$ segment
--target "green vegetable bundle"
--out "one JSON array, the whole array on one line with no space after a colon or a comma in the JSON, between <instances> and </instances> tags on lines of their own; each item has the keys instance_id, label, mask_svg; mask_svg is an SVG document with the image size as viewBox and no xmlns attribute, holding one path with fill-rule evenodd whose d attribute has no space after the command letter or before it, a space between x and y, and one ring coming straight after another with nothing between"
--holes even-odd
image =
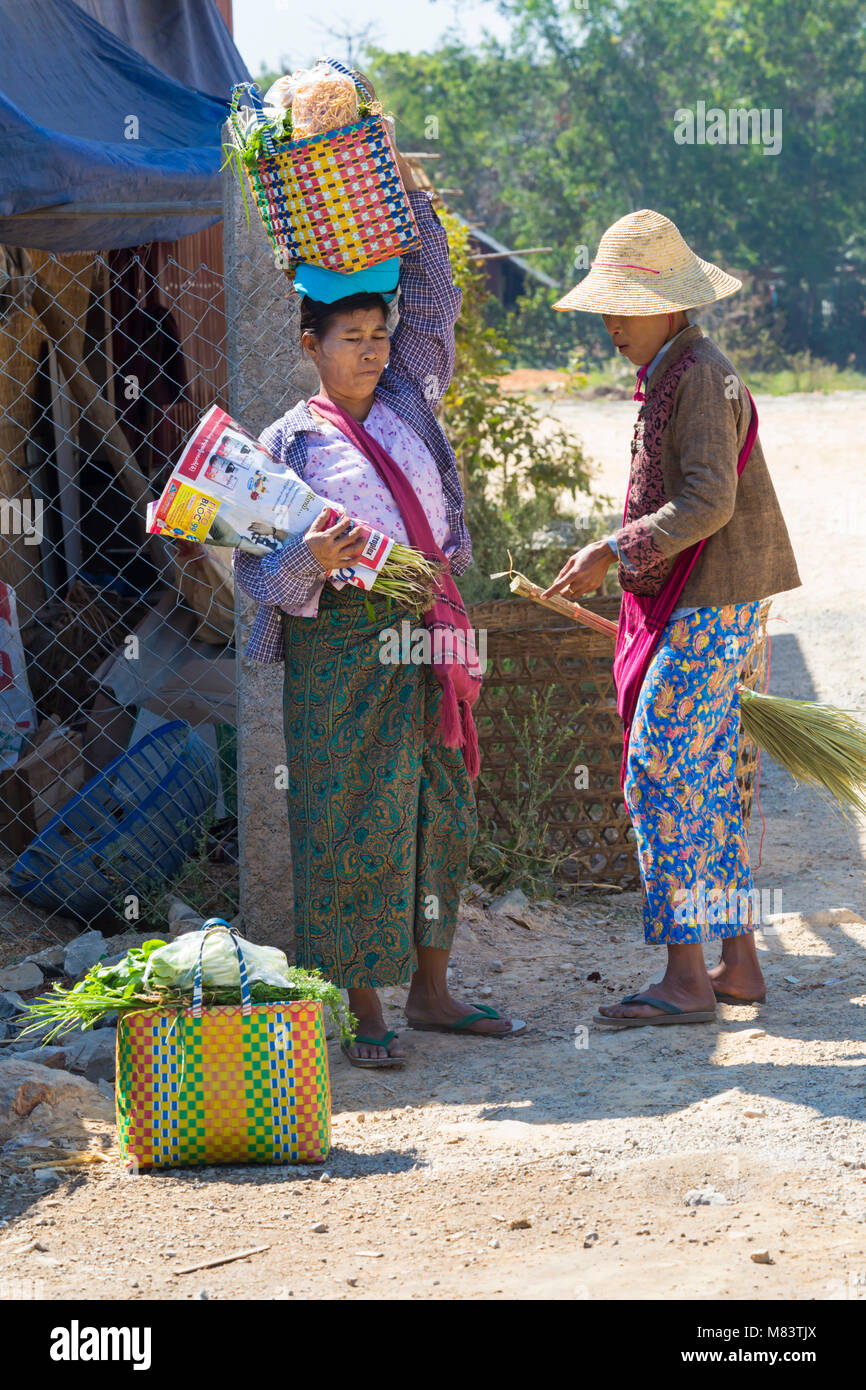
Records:
<instances>
[{"instance_id":1,"label":"green vegetable bundle","mask_svg":"<svg viewBox=\"0 0 866 1390\"><path fill-rule=\"evenodd\" d=\"M278 151L293 141L294 136L291 106L284 109L269 107L254 114L249 112L244 120L238 113L233 121L233 141L223 146L225 158L223 167L230 166L239 182L248 216L249 212L243 171L244 167L251 170L268 156L268 139ZM366 100L361 96L358 103L358 120L364 120L373 114L381 112L381 107L378 103Z\"/></svg>"},{"instance_id":2,"label":"green vegetable bundle","mask_svg":"<svg viewBox=\"0 0 866 1390\"><path fill-rule=\"evenodd\" d=\"M423 612L432 605L437 580L441 567L413 548L394 542L384 563L372 586L372 591L394 600L399 606L414 609Z\"/></svg>"},{"instance_id":3,"label":"green vegetable bundle","mask_svg":"<svg viewBox=\"0 0 866 1390\"><path fill-rule=\"evenodd\" d=\"M226 149L227 153L236 153L239 161L250 168L268 156L265 141L268 136L276 147L292 142L294 137L291 107L280 109L269 106L254 119L248 120L245 126L240 121L235 127L234 146ZM360 97L358 104L358 119L363 120L381 111L380 105Z\"/></svg>"},{"instance_id":4,"label":"green vegetable bundle","mask_svg":"<svg viewBox=\"0 0 866 1390\"><path fill-rule=\"evenodd\" d=\"M155 973L149 966L156 952L177 950L178 944L192 937L197 945L200 939L199 933L189 933L171 943L153 938L130 950L116 965L96 965L69 990L56 984L51 992L32 1001L27 1009L27 1020L22 1037L49 1026L49 1031L41 1037L46 1042L76 1027L86 1030L109 1016L144 1008L184 1008L192 1003L192 977L187 984L185 974ZM252 1003L317 1000L326 1005L344 1043L353 1041L356 1021L343 1002L339 988L325 979L319 972L286 966L280 984L252 978L249 984ZM203 971L203 1005L240 1004L240 985L222 983ZM253 943L244 943L245 955ZM261 952L271 948L252 948Z\"/></svg>"}]
</instances>

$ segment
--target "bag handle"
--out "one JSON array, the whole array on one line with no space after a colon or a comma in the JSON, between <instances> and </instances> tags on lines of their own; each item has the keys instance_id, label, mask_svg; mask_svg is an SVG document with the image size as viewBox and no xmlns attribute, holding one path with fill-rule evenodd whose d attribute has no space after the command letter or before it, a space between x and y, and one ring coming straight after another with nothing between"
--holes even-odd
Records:
<instances>
[{"instance_id":1,"label":"bag handle","mask_svg":"<svg viewBox=\"0 0 866 1390\"><path fill-rule=\"evenodd\" d=\"M268 157L276 155L276 148L269 131L261 94L255 82L247 83L236 83L232 89L230 112L230 120L238 145L242 145L244 135L238 117L238 109L242 93L247 95L247 104L251 106L255 114L255 126L262 126L262 144Z\"/></svg>"},{"instance_id":2,"label":"bag handle","mask_svg":"<svg viewBox=\"0 0 866 1390\"><path fill-rule=\"evenodd\" d=\"M204 922L201 929L201 938L194 979L192 1013L194 1018L200 1018L202 1014L202 971L204 946L208 934L213 931L226 930L233 940L237 954L239 966L242 1012L244 1016L251 1016L251 996L243 953L236 930L222 918L214 917Z\"/></svg>"},{"instance_id":3,"label":"bag handle","mask_svg":"<svg viewBox=\"0 0 866 1390\"><path fill-rule=\"evenodd\" d=\"M324 57L317 60L317 62L325 63L336 71L349 77L353 82L356 88L368 102L375 100L375 95L372 88L360 74L350 69L338 61L328 57Z\"/></svg>"}]
</instances>

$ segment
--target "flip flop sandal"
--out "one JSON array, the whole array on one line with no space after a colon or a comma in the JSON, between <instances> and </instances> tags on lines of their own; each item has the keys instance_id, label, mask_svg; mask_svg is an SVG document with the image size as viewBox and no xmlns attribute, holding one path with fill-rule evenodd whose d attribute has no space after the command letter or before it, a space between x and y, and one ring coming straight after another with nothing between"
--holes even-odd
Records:
<instances>
[{"instance_id":1,"label":"flip flop sandal","mask_svg":"<svg viewBox=\"0 0 866 1390\"><path fill-rule=\"evenodd\" d=\"M478 1033L471 1031L471 1024L485 1018L498 1019L502 1017L494 1008L481 1004L474 1005L475 1011L466 1015L453 1024L413 1023L407 1016L409 1027L417 1031L437 1032L499 1039L524 1033L527 1026L524 1021L517 1019L512 1020L512 1026L508 1031Z\"/></svg>"},{"instance_id":2,"label":"flip flop sandal","mask_svg":"<svg viewBox=\"0 0 866 1390\"><path fill-rule=\"evenodd\" d=\"M612 1017L596 1014L592 1021L618 1028L625 1028L647 1026L662 1026L693 1023L706 1023L714 1021L716 1014L715 1010L695 1011L688 1012L667 1001L642 994L633 994L623 998L620 1002L624 1004L646 1004L664 1011L659 1016L637 1017Z\"/></svg>"},{"instance_id":3,"label":"flip flop sandal","mask_svg":"<svg viewBox=\"0 0 866 1390\"><path fill-rule=\"evenodd\" d=\"M764 1003L766 999L766 993L759 997L745 998L714 990L716 1001L732 1005L754 1005Z\"/></svg>"},{"instance_id":4,"label":"flip flop sandal","mask_svg":"<svg viewBox=\"0 0 866 1390\"><path fill-rule=\"evenodd\" d=\"M351 1055L349 1048L346 1044L341 1044L341 1052L353 1066L364 1069L398 1069L403 1067L405 1063L405 1057L368 1058L359 1058ZM352 1046L359 1043L387 1048L388 1044L398 1035L395 1031L389 1030L381 1039L362 1035L356 1035Z\"/></svg>"}]
</instances>

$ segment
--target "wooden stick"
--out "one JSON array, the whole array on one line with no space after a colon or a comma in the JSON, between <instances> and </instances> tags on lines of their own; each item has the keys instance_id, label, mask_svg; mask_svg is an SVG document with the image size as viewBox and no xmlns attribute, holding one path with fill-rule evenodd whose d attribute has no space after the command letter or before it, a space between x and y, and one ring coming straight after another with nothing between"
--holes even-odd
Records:
<instances>
[{"instance_id":1,"label":"wooden stick","mask_svg":"<svg viewBox=\"0 0 866 1390\"><path fill-rule=\"evenodd\" d=\"M505 571L490 577L497 578L512 574L510 586L511 591L536 603L568 617L577 622L615 639L618 625L559 595L555 595L550 598L541 598L542 590L519 572L513 571ZM737 682L736 688L745 699L752 696L756 693L741 682ZM614 887L617 885L587 884L581 886Z\"/></svg>"},{"instance_id":2,"label":"wooden stick","mask_svg":"<svg viewBox=\"0 0 866 1390\"><path fill-rule=\"evenodd\" d=\"M241 1259L245 1258L254 1254L264 1252L270 1249L270 1245L261 1245L263 1246L249 1248L236 1253L211 1259L194 1264L174 1269L172 1273L176 1275L180 1275L218 1266Z\"/></svg>"},{"instance_id":3,"label":"wooden stick","mask_svg":"<svg viewBox=\"0 0 866 1390\"><path fill-rule=\"evenodd\" d=\"M555 595L549 598L543 598L541 588L518 572L513 572L510 587L511 591L540 605L570 618L596 631L615 638L618 625L559 595Z\"/></svg>"},{"instance_id":4,"label":"wooden stick","mask_svg":"<svg viewBox=\"0 0 866 1390\"><path fill-rule=\"evenodd\" d=\"M470 253L469 259L478 260L489 260L516 257L552 252L555 248L544 246L487 253Z\"/></svg>"},{"instance_id":5,"label":"wooden stick","mask_svg":"<svg viewBox=\"0 0 866 1390\"><path fill-rule=\"evenodd\" d=\"M42 1168L51 1168L62 1169L85 1166L106 1162L110 1162L112 1158L117 1157L117 1150L109 1154L99 1151L84 1151L68 1156L52 1159L44 1157L37 1159L32 1159L21 1165L29 1169Z\"/></svg>"}]
</instances>

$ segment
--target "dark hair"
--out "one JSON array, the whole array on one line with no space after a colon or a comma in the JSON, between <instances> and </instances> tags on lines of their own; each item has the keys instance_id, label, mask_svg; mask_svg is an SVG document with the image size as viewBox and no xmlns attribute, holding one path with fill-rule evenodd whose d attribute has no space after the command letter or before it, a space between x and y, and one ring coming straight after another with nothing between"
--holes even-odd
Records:
<instances>
[{"instance_id":1,"label":"dark hair","mask_svg":"<svg viewBox=\"0 0 866 1390\"><path fill-rule=\"evenodd\" d=\"M321 339L326 333L333 320L341 315L355 310L379 307L383 315L383 319L387 319L387 307L381 293L360 292L329 303L317 301L306 296L302 297L300 309L300 333L311 332Z\"/></svg>"}]
</instances>

